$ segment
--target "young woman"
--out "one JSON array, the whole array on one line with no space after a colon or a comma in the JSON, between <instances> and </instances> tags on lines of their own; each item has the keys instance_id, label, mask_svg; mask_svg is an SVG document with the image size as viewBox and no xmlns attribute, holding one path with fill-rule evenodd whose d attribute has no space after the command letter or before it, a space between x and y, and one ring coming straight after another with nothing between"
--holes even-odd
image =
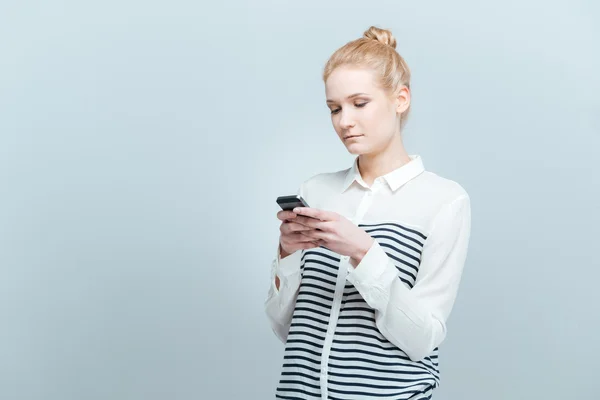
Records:
<instances>
[{"instance_id":1,"label":"young woman","mask_svg":"<svg viewBox=\"0 0 600 400\"><path fill-rule=\"evenodd\" d=\"M390 31L371 26L361 38L347 43L333 54L324 68L326 98L335 131L348 151L356 156L352 167L339 171L318 174L303 182L298 191L310 207L278 212L281 234L276 258L272 265L272 280L265 306L273 331L285 345L284 359L276 397L283 399L430 399L440 380L438 365L438 347L446 337L446 323L456 297L467 252L470 232L470 198L458 183L425 170L421 156L408 154L403 145L402 131L410 109L410 71L404 60L395 50L396 42Z\"/></svg>"}]
</instances>

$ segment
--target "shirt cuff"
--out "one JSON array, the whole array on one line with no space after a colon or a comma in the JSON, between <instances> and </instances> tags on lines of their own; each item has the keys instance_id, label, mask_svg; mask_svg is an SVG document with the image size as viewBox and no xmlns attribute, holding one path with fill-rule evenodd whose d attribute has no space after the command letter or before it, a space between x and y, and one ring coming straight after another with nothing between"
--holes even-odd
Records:
<instances>
[{"instance_id":1,"label":"shirt cuff","mask_svg":"<svg viewBox=\"0 0 600 400\"><path fill-rule=\"evenodd\" d=\"M272 264L271 277L271 282L275 291L276 292L280 291L275 287L275 277L279 275L280 281L280 285L284 284L288 280L286 278L299 272L300 268L302 252L303 251L299 250L283 258L280 257L279 245L278 244L276 256Z\"/></svg>"},{"instance_id":2,"label":"shirt cuff","mask_svg":"<svg viewBox=\"0 0 600 400\"><path fill-rule=\"evenodd\" d=\"M349 272L346 279L353 284L357 289L361 287L365 288L373 286L378 286L379 279L384 273L388 265L389 259L385 252L375 239L365 255L355 268L350 267Z\"/></svg>"}]
</instances>

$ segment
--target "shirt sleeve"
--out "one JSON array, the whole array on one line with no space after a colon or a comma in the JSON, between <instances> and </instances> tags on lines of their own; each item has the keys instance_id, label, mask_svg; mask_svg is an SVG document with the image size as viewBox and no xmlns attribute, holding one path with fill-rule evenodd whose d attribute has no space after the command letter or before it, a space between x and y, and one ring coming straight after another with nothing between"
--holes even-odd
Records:
<instances>
[{"instance_id":1,"label":"shirt sleeve","mask_svg":"<svg viewBox=\"0 0 600 400\"><path fill-rule=\"evenodd\" d=\"M415 284L411 290L400 278L397 268L376 240L363 258L355 268L351 268L347 278L357 289L364 299L375 311L376 324L381 333L392 343L402 350L414 361L418 361L430 355L436 347L440 345L446 336L446 323L455 301L467 254L471 225L470 198L465 194L441 208L434 219L433 227L424 245Z\"/></svg>"},{"instance_id":2,"label":"shirt sleeve","mask_svg":"<svg viewBox=\"0 0 600 400\"><path fill-rule=\"evenodd\" d=\"M267 296L264 305L266 314L270 322L272 330L279 339L285 344L291 323L292 316L299 290L301 278L301 262L302 250L299 250L282 259L280 255L278 243L277 248L277 253L271 265L271 281ZM306 199L305 188L305 182L300 187L297 192L301 196ZM280 286L278 291L275 282L275 276L279 276L280 282Z\"/></svg>"}]
</instances>

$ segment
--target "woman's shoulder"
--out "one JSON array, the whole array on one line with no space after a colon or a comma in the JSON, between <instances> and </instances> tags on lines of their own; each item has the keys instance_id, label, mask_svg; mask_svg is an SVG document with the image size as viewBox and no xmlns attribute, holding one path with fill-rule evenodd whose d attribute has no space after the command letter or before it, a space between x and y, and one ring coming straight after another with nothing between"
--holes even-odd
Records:
<instances>
[{"instance_id":1,"label":"woman's shoulder","mask_svg":"<svg viewBox=\"0 0 600 400\"><path fill-rule=\"evenodd\" d=\"M440 215L442 211L446 210L452 214L458 215L457 213L465 214L470 212L470 199L467 190L459 183L455 180L445 177L430 171L424 171L405 185L398 193L398 201L401 205L400 210L410 210L406 214L402 211L404 219L412 221L413 225L421 227L421 231L429 235L434 225L436 218Z\"/></svg>"},{"instance_id":2,"label":"woman's shoulder","mask_svg":"<svg viewBox=\"0 0 600 400\"><path fill-rule=\"evenodd\" d=\"M437 198L443 203L451 202L463 198L469 199L469 195L465 187L455 180L445 177L430 171L425 171L408 184L413 186L416 190L421 191L424 196Z\"/></svg>"}]
</instances>

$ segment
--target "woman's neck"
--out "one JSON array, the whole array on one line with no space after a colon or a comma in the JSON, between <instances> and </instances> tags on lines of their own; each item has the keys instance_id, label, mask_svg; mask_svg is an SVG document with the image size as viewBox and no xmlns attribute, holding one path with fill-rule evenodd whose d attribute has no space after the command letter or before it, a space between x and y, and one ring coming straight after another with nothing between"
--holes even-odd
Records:
<instances>
[{"instance_id":1,"label":"woman's neck","mask_svg":"<svg viewBox=\"0 0 600 400\"><path fill-rule=\"evenodd\" d=\"M363 154L358 156L358 166L362 178L370 187L377 178L384 175L410 162L411 160L401 141L397 141L382 152L377 154Z\"/></svg>"}]
</instances>

